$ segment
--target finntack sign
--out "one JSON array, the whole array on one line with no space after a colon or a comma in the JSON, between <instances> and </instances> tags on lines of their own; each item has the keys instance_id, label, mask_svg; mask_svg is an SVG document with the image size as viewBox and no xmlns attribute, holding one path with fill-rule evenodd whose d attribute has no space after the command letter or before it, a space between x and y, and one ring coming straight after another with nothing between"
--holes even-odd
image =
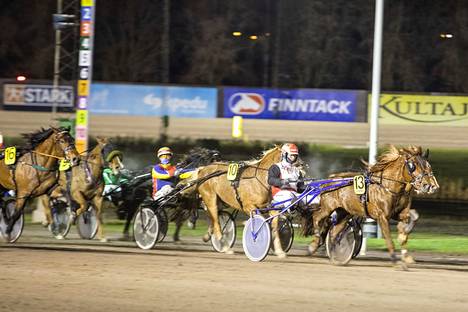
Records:
<instances>
[{"instance_id":1,"label":"finntack sign","mask_svg":"<svg viewBox=\"0 0 468 312\"><path fill-rule=\"evenodd\" d=\"M434 124L454 126L468 126L468 97L460 96L417 95L397 94L382 94L380 98L379 119L379 123L394 124ZM369 94L369 104L371 96ZM370 113L370 104L369 106L369 115Z\"/></svg>"},{"instance_id":2,"label":"finntack sign","mask_svg":"<svg viewBox=\"0 0 468 312\"><path fill-rule=\"evenodd\" d=\"M228 87L224 89L224 117L242 116L246 118L273 119L305 120L326 121L340 121L349 122L356 121L356 110L358 98L358 91L332 90L300 89L287 90L283 89L266 89L234 88Z\"/></svg>"},{"instance_id":3,"label":"finntack sign","mask_svg":"<svg viewBox=\"0 0 468 312\"><path fill-rule=\"evenodd\" d=\"M74 96L73 87L69 86L61 86L55 89L53 86L47 85L12 84L4 84L3 97L3 101L4 105L21 106L29 106L50 107L56 103L57 107L73 107L74 103Z\"/></svg>"}]
</instances>

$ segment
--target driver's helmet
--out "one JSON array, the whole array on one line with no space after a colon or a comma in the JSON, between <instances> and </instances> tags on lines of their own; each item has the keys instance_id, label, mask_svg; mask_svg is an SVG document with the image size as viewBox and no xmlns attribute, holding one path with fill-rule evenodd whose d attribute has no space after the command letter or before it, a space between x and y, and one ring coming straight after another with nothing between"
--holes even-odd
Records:
<instances>
[{"instance_id":1,"label":"driver's helmet","mask_svg":"<svg viewBox=\"0 0 468 312\"><path fill-rule=\"evenodd\" d=\"M291 143L285 143L281 148L281 154L282 160L284 160L292 164L296 162L298 158L299 154L299 152L298 148L295 144Z\"/></svg>"},{"instance_id":2,"label":"driver's helmet","mask_svg":"<svg viewBox=\"0 0 468 312\"><path fill-rule=\"evenodd\" d=\"M169 164L170 162L171 157L172 159L173 154L172 150L168 147L160 147L157 152L157 156L160 160L162 164ZM162 157L165 156L167 157Z\"/></svg>"}]
</instances>

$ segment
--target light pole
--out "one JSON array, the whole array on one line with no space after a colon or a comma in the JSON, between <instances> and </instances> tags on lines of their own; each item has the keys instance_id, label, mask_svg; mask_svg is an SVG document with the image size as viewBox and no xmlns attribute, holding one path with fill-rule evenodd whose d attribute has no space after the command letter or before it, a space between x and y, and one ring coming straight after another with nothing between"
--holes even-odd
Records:
<instances>
[{"instance_id":1,"label":"light pole","mask_svg":"<svg viewBox=\"0 0 468 312\"><path fill-rule=\"evenodd\" d=\"M54 63L54 68L53 89L53 93L58 95L58 88L60 73L60 60L61 38L61 32L60 28L55 26L56 23L54 19L55 35L55 40ZM56 120L57 102L57 97L55 97L52 106L52 121ZM57 15L62 15L63 4L62 0L57 0ZM55 20L55 14L54 17Z\"/></svg>"},{"instance_id":2,"label":"light pole","mask_svg":"<svg viewBox=\"0 0 468 312\"><path fill-rule=\"evenodd\" d=\"M75 21L76 16L69 14L63 14L63 0L57 0L57 13L53 15L53 26L55 30L55 39L54 62L53 91L54 97L53 95L52 112L52 121L56 120L56 115L58 103L57 102L59 90L58 90L60 82L61 70L60 64L61 64L62 37L62 30L72 27L78 26Z\"/></svg>"}]
</instances>

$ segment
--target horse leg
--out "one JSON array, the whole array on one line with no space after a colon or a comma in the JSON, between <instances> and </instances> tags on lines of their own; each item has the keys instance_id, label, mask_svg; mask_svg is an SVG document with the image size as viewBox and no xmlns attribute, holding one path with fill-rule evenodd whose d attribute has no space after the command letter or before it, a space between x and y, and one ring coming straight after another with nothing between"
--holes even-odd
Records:
<instances>
[{"instance_id":1,"label":"horse leg","mask_svg":"<svg viewBox=\"0 0 468 312\"><path fill-rule=\"evenodd\" d=\"M123 235L122 239L124 240L128 240L130 239L129 230L131 222L132 221L136 211L136 205L134 202L130 201L124 201L122 204L127 212L126 215L126 219L123 231Z\"/></svg>"},{"instance_id":2,"label":"horse leg","mask_svg":"<svg viewBox=\"0 0 468 312\"><path fill-rule=\"evenodd\" d=\"M45 196L42 196L38 199L41 201L44 208L44 212L46 220L46 224L42 224L46 227L52 224L53 222L52 218L50 202L51 198L47 196L43 195Z\"/></svg>"},{"instance_id":3,"label":"horse leg","mask_svg":"<svg viewBox=\"0 0 468 312\"><path fill-rule=\"evenodd\" d=\"M180 217L175 220L175 224L176 226L175 231L173 235L173 240L175 243L179 243L180 242L180 238L179 236L181 227L182 227L184 221L183 218Z\"/></svg>"},{"instance_id":4,"label":"horse leg","mask_svg":"<svg viewBox=\"0 0 468 312\"><path fill-rule=\"evenodd\" d=\"M324 230L323 224L325 220L326 216L327 218L331 212L330 210L325 207L327 206L322 205L320 210L319 210L313 214L313 224L314 232L312 240L309 246L308 247L308 253L309 255L313 255L319 247L320 246L322 234L325 229Z\"/></svg>"},{"instance_id":5,"label":"horse leg","mask_svg":"<svg viewBox=\"0 0 468 312\"><path fill-rule=\"evenodd\" d=\"M30 195L31 194L25 195L18 193L16 196L16 202L14 215L10 217L7 228L6 229L6 233L8 241L10 240L10 235L14 225L20 217L23 211L24 206L26 202Z\"/></svg>"},{"instance_id":6,"label":"horse leg","mask_svg":"<svg viewBox=\"0 0 468 312\"><path fill-rule=\"evenodd\" d=\"M207 211L211 221L212 231L212 235L215 235L215 238L220 241L222 247L221 252L229 254L233 254L232 250L226 242L224 241L218 217L217 196L212 194L202 194L205 203L207 207Z\"/></svg>"},{"instance_id":7,"label":"horse leg","mask_svg":"<svg viewBox=\"0 0 468 312\"><path fill-rule=\"evenodd\" d=\"M211 222L209 222L210 224L208 226L207 232L206 232L202 238L202 239L205 243L211 240L211 237L213 232L213 228L211 224Z\"/></svg>"},{"instance_id":8,"label":"horse leg","mask_svg":"<svg viewBox=\"0 0 468 312\"><path fill-rule=\"evenodd\" d=\"M385 240L390 256L391 260L393 264L397 264L397 257L395 253L395 249L390 230L389 222L386 217L382 215L383 216L377 217L377 221L382 231L382 234ZM403 270L407 270L407 268L404 262L399 262L400 266Z\"/></svg>"},{"instance_id":9,"label":"horse leg","mask_svg":"<svg viewBox=\"0 0 468 312\"><path fill-rule=\"evenodd\" d=\"M108 241L106 237L104 235L102 217L102 205L103 197L99 194L102 194L102 191L101 191L93 197L92 201L95 209L96 209L97 220L98 230L97 235L98 239L102 242L106 242Z\"/></svg>"},{"instance_id":10,"label":"horse leg","mask_svg":"<svg viewBox=\"0 0 468 312\"><path fill-rule=\"evenodd\" d=\"M281 242L278 229L279 217L278 211L270 211L270 215L273 216L277 216L272 219L272 224L271 222L272 228L272 232L274 251L275 255L276 255L280 258L287 258L286 254L283 250L281 244Z\"/></svg>"},{"instance_id":11,"label":"horse leg","mask_svg":"<svg viewBox=\"0 0 468 312\"><path fill-rule=\"evenodd\" d=\"M414 258L410 255L408 255L407 246L406 248L409 235L414 227L415 224L419 217L419 214L413 209L404 209L399 215L399 219L400 221L397 226L398 232L398 240L400 244L401 248L401 256L403 261L408 264L414 264L415 262Z\"/></svg>"}]
</instances>

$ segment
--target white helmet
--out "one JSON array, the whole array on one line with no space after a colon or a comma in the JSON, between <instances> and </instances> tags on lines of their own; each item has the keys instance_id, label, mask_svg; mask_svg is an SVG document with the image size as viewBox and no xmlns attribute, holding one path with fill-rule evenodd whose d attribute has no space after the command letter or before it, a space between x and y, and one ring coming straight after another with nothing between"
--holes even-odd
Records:
<instances>
[{"instance_id":1,"label":"white helmet","mask_svg":"<svg viewBox=\"0 0 468 312\"><path fill-rule=\"evenodd\" d=\"M168 147L161 147L157 152L157 157L159 158L164 155L168 155L172 156L173 154L172 150Z\"/></svg>"},{"instance_id":2,"label":"white helmet","mask_svg":"<svg viewBox=\"0 0 468 312\"><path fill-rule=\"evenodd\" d=\"M290 163L293 163L297 161L299 153L298 147L295 144L291 143L286 143L281 147L281 151L282 159L283 159ZM289 156L293 156L293 155L297 156L292 159L291 160Z\"/></svg>"}]
</instances>

